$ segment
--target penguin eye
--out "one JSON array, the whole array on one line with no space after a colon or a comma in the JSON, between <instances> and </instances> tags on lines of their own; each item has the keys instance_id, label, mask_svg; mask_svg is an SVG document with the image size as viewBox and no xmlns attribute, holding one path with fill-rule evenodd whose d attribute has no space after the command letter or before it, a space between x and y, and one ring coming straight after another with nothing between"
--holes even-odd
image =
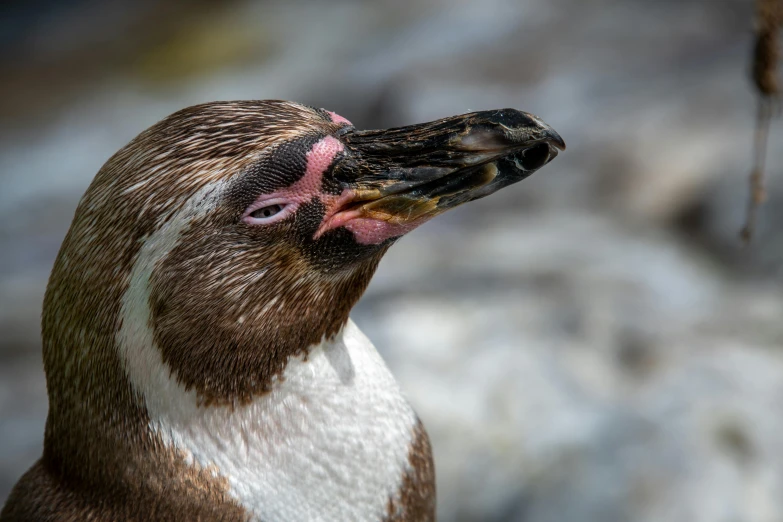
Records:
<instances>
[{"instance_id":1,"label":"penguin eye","mask_svg":"<svg viewBox=\"0 0 783 522\"><path fill-rule=\"evenodd\" d=\"M282 201L269 201L253 205L246 211L243 217L243 221L248 224L256 225L269 224L279 221L289 215L295 206Z\"/></svg>"},{"instance_id":2,"label":"penguin eye","mask_svg":"<svg viewBox=\"0 0 783 522\"><path fill-rule=\"evenodd\" d=\"M249 215L254 218L258 219L269 218L273 216L283 210L283 206L279 204L273 204L256 210L250 213Z\"/></svg>"}]
</instances>

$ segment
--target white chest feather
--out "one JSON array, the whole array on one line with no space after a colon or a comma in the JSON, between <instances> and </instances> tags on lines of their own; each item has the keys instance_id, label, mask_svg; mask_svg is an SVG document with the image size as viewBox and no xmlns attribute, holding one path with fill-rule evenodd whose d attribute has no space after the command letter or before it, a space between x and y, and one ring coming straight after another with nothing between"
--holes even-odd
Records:
<instances>
[{"instance_id":1,"label":"white chest feather","mask_svg":"<svg viewBox=\"0 0 783 522\"><path fill-rule=\"evenodd\" d=\"M313 347L306 360L290 358L283 376L271 392L255 399L250 405L235 407L199 407L195 390L186 391L171 374L155 345L149 328L148 283L152 266L171 249L188 217L187 208L167 226L145 241L132 272L130 286L123 299L122 326L118 336L121 355L133 387L143 396L151 420L150 426L168 445L184 452L202 467L210 467L229 481L231 495L256 518L266 521L323 520L375 520L383 518L390 497L396 495L406 470L416 417L375 348L350 320L336 340Z\"/></svg>"},{"instance_id":2,"label":"white chest feather","mask_svg":"<svg viewBox=\"0 0 783 522\"><path fill-rule=\"evenodd\" d=\"M382 518L390 496L395 496L407 465L415 416L374 348L353 323L349 323L339 340L313 348L306 362L292 358L286 368L283 381L270 393L241 408L197 407L195 392L186 392L173 381L162 382L151 374L150 368L140 368L150 379L136 373L133 380L144 390L152 427L166 443L189 454L201 466L212 466L229 481L231 492L244 507L263 520L376 520Z\"/></svg>"}]
</instances>

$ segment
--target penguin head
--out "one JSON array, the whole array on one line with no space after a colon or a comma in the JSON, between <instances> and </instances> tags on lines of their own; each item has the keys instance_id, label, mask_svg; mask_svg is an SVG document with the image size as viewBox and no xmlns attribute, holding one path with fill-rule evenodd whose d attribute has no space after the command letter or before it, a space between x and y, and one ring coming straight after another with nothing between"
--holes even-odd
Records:
<instances>
[{"instance_id":1,"label":"penguin head","mask_svg":"<svg viewBox=\"0 0 783 522\"><path fill-rule=\"evenodd\" d=\"M213 102L178 111L139 135L105 164L83 197L52 273L44 308L44 344L48 372L76 371L78 364L63 364L62 359L81 356L56 349L63 339L92 338L89 350L115 350L124 343L145 342L153 344L173 377L184 387L195 390L205 403L245 402L269 390L291 356L306 355L308 348L337 334L369 282L383 254L401 236L448 209L485 196L526 177L552 160L565 145L557 133L535 116L512 109L477 112L395 129L360 131L335 113L284 101Z\"/></svg>"}]
</instances>

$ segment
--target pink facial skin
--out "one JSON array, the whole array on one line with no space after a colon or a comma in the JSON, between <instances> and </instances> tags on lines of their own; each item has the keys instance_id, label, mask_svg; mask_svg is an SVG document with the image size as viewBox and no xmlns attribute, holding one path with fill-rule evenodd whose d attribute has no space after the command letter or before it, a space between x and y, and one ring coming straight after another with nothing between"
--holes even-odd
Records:
<instances>
[{"instance_id":1,"label":"pink facial skin","mask_svg":"<svg viewBox=\"0 0 783 522\"><path fill-rule=\"evenodd\" d=\"M355 209L341 210L347 204L354 200L354 195L352 191L346 190L339 196L324 196L328 199L327 208L327 212L315 236L315 239L329 230L343 226L354 234L356 241L364 245L379 244L390 238L404 235L428 220L429 218L422 218L402 224L396 224L381 220L363 217L361 212Z\"/></svg>"},{"instance_id":2,"label":"pink facial skin","mask_svg":"<svg viewBox=\"0 0 783 522\"><path fill-rule=\"evenodd\" d=\"M271 205L279 204L284 205L284 209L270 220L265 221L264 224L270 224L284 219L293 213L300 204L310 201L315 197L335 197L322 195L321 191L323 174L327 170L337 154L344 150L344 145L338 140L332 136L328 136L316 142L307 154L307 165L305 175L293 185L270 194L265 194L248 207L243 216L243 220L249 224L257 224L249 215L256 210Z\"/></svg>"},{"instance_id":3,"label":"pink facial skin","mask_svg":"<svg viewBox=\"0 0 783 522\"><path fill-rule=\"evenodd\" d=\"M336 123L344 124L348 125L352 125L352 123L348 120L342 116L339 115L332 111L326 111L330 116L333 122Z\"/></svg>"},{"instance_id":4,"label":"pink facial skin","mask_svg":"<svg viewBox=\"0 0 783 522\"><path fill-rule=\"evenodd\" d=\"M379 244L390 238L401 236L417 227L429 218L423 218L402 224L395 224L362 216L360 211L353 209L341 210L355 199L354 191L346 189L339 195L326 194L322 192L323 175L333 162L335 157L344 150L344 145L337 139L332 136L327 136L314 144L312 148L306 155L307 163L305 175L298 181L290 186L270 194L265 194L247 208L243 216L243 221L251 225L265 225L274 223L287 218L295 212L298 206L318 197L326 209L326 213L322 222L314 237L316 239L329 230L343 226L354 234L356 241L364 245ZM258 219L250 215L254 211L270 205L281 205L284 209L269 218ZM332 113L336 121L348 121Z\"/></svg>"},{"instance_id":5,"label":"pink facial skin","mask_svg":"<svg viewBox=\"0 0 783 522\"><path fill-rule=\"evenodd\" d=\"M394 237L399 237L411 231L429 219L430 218L424 218L401 224L395 224L380 220L365 218L357 218L351 220L346 223L345 228L352 232L359 243L367 245L372 244L379 244L388 239Z\"/></svg>"}]
</instances>

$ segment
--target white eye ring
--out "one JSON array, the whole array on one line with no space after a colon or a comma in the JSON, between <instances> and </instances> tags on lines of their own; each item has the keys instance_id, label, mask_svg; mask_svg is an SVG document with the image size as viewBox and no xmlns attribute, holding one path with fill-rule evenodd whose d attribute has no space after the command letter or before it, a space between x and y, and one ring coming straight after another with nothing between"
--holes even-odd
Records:
<instances>
[{"instance_id":1,"label":"white eye ring","mask_svg":"<svg viewBox=\"0 0 783 522\"><path fill-rule=\"evenodd\" d=\"M248 224L257 225L265 225L280 221L292 213L295 206L285 201L277 200L271 200L260 202L253 205L247 209L243 217L243 221Z\"/></svg>"}]
</instances>

